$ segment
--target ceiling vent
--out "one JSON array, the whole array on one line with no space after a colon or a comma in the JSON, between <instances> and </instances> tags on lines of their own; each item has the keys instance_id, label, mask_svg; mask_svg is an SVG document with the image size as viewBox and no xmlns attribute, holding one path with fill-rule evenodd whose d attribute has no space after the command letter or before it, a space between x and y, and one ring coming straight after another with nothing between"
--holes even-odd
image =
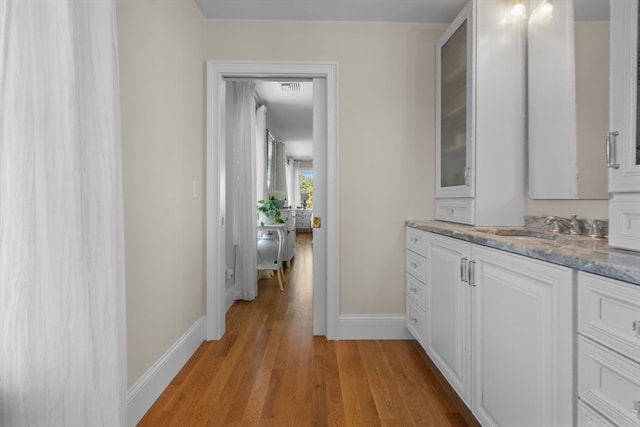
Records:
<instances>
[{"instance_id":1,"label":"ceiling vent","mask_svg":"<svg viewBox=\"0 0 640 427\"><path fill-rule=\"evenodd\" d=\"M285 83L280 83L280 87L281 91L286 92L302 92L303 88L302 83L298 82L283 82Z\"/></svg>"}]
</instances>

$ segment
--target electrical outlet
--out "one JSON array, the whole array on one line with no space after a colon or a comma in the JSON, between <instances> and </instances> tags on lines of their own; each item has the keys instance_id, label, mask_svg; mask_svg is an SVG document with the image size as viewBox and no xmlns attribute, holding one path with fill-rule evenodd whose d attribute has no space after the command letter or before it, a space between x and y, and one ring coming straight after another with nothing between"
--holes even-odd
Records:
<instances>
[{"instance_id":1,"label":"electrical outlet","mask_svg":"<svg viewBox=\"0 0 640 427\"><path fill-rule=\"evenodd\" d=\"M225 278L227 279L229 279L233 278L233 269L229 268L230 269L226 269Z\"/></svg>"}]
</instances>

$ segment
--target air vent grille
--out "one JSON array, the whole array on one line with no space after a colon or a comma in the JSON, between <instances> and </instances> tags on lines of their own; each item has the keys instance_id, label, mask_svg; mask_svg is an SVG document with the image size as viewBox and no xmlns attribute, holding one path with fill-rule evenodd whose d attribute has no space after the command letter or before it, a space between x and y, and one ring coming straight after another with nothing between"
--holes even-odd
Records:
<instances>
[{"instance_id":1,"label":"air vent grille","mask_svg":"<svg viewBox=\"0 0 640 427\"><path fill-rule=\"evenodd\" d=\"M298 82L282 82L284 83L280 83L280 87L281 91L286 92L302 92L303 88L302 83Z\"/></svg>"}]
</instances>

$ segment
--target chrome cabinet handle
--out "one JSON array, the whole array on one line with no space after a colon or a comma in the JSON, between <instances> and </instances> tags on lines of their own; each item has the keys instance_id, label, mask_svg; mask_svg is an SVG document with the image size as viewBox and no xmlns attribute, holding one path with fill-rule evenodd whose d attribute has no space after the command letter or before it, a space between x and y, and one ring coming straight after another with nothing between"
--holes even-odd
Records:
<instances>
[{"instance_id":1,"label":"chrome cabinet handle","mask_svg":"<svg viewBox=\"0 0 640 427\"><path fill-rule=\"evenodd\" d=\"M465 166L464 179L464 185L466 186L470 186L470 174L471 168L467 166L466 168Z\"/></svg>"},{"instance_id":2,"label":"chrome cabinet handle","mask_svg":"<svg viewBox=\"0 0 640 427\"><path fill-rule=\"evenodd\" d=\"M418 240L415 236L412 236L410 239L411 242L413 243L417 243L417 239Z\"/></svg>"},{"instance_id":3,"label":"chrome cabinet handle","mask_svg":"<svg viewBox=\"0 0 640 427\"><path fill-rule=\"evenodd\" d=\"M607 133L606 146L606 163L608 168L619 169L620 165L617 163L615 163L615 140L619 133L618 131L611 131Z\"/></svg>"},{"instance_id":4,"label":"chrome cabinet handle","mask_svg":"<svg viewBox=\"0 0 640 427\"><path fill-rule=\"evenodd\" d=\"M469 262L469 284L472 286L476 286L476 275L475 270L476 262L477 261L473 260Z\"/></svg>"},{"instance_id":5,"label":"chrome cabinet handle","mask_svg":"<svg viewBox=\"0 0 640 427\"><path fill-rule=\"evenodd\" d=\"M640 419L640 401L634 401L634 408L633 412L636 418L639 419Z\"/></svg>"},{"instance_id":6,"label":"chrome cabinet handle","mask_svg":"<svg viewBox=\"0 0 640 427\"><path fill-rule=\"evenodd\" d=\"M413 317L412 317L409 319L411 324L415 324L417 323L417 319Z\"/></svg>"},{"instance_id":7,"label":"chrome cabinet handle","mask_svg":"<svg viewBox=\"0 0 640 427\"><path fill-rule=\"evenodd\" d=\"M467 283L468 281L467 268L467 263L468 259L467 257L463 257L460 262L460 279L463 283Z\"/></svg>"},{"instance_id":8,"label":"chrome cabinet handle","mask_svg":"<svg viewBox=\"0 0 640 427\"><path fill-rule=\"evenodd\" d=\"M636 338L640 338L640 320L636 320L632 322L632 329L635 333Z\"/></svg>"},{"instance_id":9,"label":"chrome cabinet handle","mask_svg":"<svg viewBox=\"0 0 640 427\"><path fill-rule=\"evenodd\" d=\"M413 287L412 288L411 286L410 291L412 294L416 294L417 292L417 288Z\"/></svg>"},{"instance_id":10,"label":"chrome cabinet handle","mask_svg":"<svg viewBox=\"0 0 640 427\"><path fill-rule=\"evenodd\" d=\"M411 262L410 265L410 267L414 269L417 268L417 264L413 262Z\"/></svg>"}]
</instances>

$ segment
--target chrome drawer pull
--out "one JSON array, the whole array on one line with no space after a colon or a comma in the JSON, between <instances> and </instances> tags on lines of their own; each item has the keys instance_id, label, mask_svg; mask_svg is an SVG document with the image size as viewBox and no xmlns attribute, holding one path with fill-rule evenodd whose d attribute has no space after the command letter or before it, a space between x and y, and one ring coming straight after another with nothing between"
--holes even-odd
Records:
<instances>
[{"instance_id":1,"label":"chrome drawer pull","mask_svg":"<svg viewBox=\"0 0 640 427\"><path fill-rule=\"evenodd\" d=\"M415 237L413 235L410 239L412 243L417 243L418 239Z\"/></svg>"},{"instance_id":2,"label":"chrome drawer pull","mask_svg":"<svg viewBox=\"0 0 640 427\"><path fill-rule=\"evenodd\" d=\"M417 319L413 317L410 318L410 322L411 324L415 324L417 323Z\"/></svg>"},{"instance_id":3,"label":"chrome drawer pull","mask_svg":"<svg viewBox=\"0 0 640 427\"><path fill-rule=\"evenodd\" d=\"M411 261L410 266L412 269L416 269L417 268L417 264L413 262L412 263Z\"/></svg>"},{"instance_id":4,"label":"chrome drawer pull","mask_svg":"<svg viewBox=\"0 0 640 427\"><path fill-rule=\"evenodd\" d=\"M637 419L640 419L640 401L634 401L634 414Z\"/></svg>"},{"instance_id":5,"label":"chrome drawer pull","mask_svg":"<svg viewBox=\"0 0 640 427\"><path fill-rule=\"evenodd\" d=\"M417 293L417 289L415 287L411 287L410 290L410 291L412 294L416 294Z\"/></svg>"},{"instance_id":6,"label":"chrome drawer pull","mask_svg":"<svg viewBox=\"0 0 640 427\"><path fill-rule=\"evenodd\" d=\"M632 322L632 330L635 331L635 336L638 338L640 338L640 320L636 320Z\"/></svg>"}]
</instances>

